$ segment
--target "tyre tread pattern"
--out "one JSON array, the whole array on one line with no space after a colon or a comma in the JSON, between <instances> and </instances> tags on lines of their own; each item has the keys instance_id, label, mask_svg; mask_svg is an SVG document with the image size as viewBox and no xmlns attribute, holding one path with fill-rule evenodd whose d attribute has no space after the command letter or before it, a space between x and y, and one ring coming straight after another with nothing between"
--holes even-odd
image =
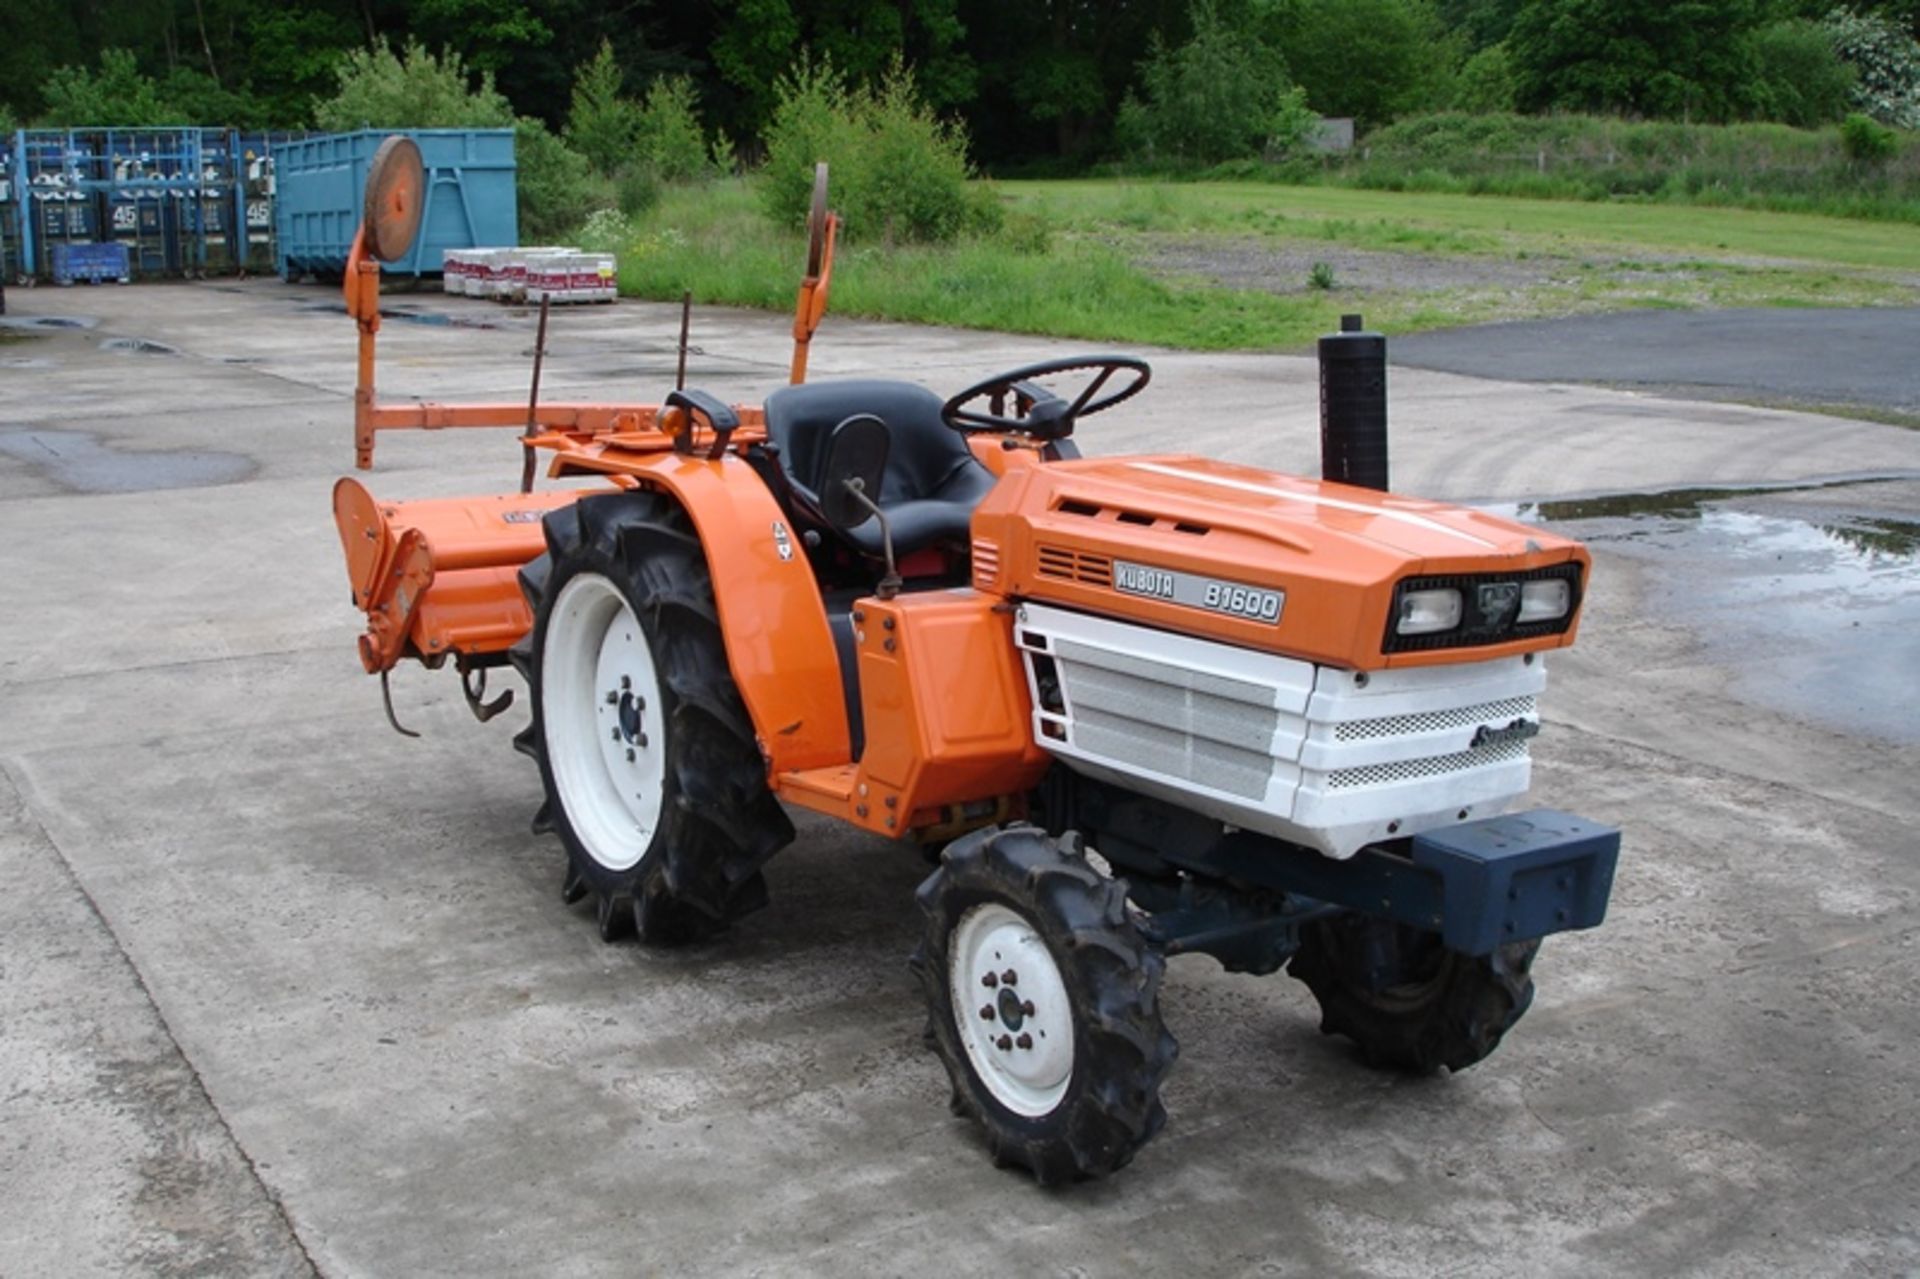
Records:
<instances>
[{"instance_id":1,"label":"tyre tread pattern","mask_svg":"<svg viewBox=\"0 0 1920 1279\"><path fill-rule=\"evenodd\" d=\"M1446 952L1444 975L1415 1003L1389 1008L1362 992L1346 960L1354 930L1369 923L1356 917L1342 917L1312 925L1288 967L1289 974L1307 985L1320 1005L1322 1034L1344 1036L1355 1043L1367 1065L1412 1074L1433 1074L1443 1067L1452 1072L1466 1069L1490 1055L1530 1005L1535 991L1530 969L1540 941L1510 943L1483 957Z\"/></svg>"},{"instance_id":2,"label":"tyre tread pattern","mask_svg":"<svg viewBox=\"0 0 1920 1279\"><path fill-rule=\"evenodd\" d=\"M922 941L909 962L929 1002L928 1043L945 1063L952 1085L951 1110L981 1123L995 1164L1027 1168L1043 1186L1099 1177L1124 1167L1161 1128L1167 1116L1158 1092L1179 1051L1162 1020L1158 1000L1165 959L1146 944L1127 912L1125 887L1098 874L1066 844L1031 826L985 829L950 844L941 867L919 888L916 899L927 920ZM1074 1076L1054 1112L1035 1121L1008 1112L976 1081L955 1021L948 977L951 935L967 909L984 900L1009 904L1033 924L1053 953L1077 1007Z\"/></svg>"},{"instance_id":3,"label":"tyre tread pattern","mask_svg":"<svg viewBox=\"0 0 1920 1279\"><path fill-rule=\"evenodd\" d=\"M767 786L764 763L726 659L711 577L690 518L665 494L640 492L588 497L548 515L543 524L548 551L521 569L518 580L536 624L510 651L509 658L533 692L534 718L513 744L538 762L547 797L534 821L536 833L550 830L559 836L569 856L561 894L569 904L591 895L601 936L610 941L632 930L648 943L670 945L700 940L767 902L762 865L795 836L793 826ZM545 755L536 646L559 578L584 568L604 573L626 592L654 640L656 668L669 704L666 798L657 858L651 855L626 872L614 872L592 861L569 832Z\"/></svg>"}]
</instances>

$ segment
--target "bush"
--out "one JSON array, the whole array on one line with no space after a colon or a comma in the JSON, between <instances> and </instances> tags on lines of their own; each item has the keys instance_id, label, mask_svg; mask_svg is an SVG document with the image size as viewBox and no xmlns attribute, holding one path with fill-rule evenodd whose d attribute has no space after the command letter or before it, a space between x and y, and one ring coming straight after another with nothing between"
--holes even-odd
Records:
<instances>
[{"instance_id":1,"label":"bush","mask_svg":"<svg viewBox=\"0 0 1920 1279\"><path fill-rule=\"evenodd\" d=\"M1844 8L1832 9L1820 24L1840 58L1854 69L1857 76L1851 101L1855 108L1883 124L1905 128L1920 127L1920 46L1900 25L1883 16L1858 14Z\"/></svg>"},{"instance_id":2,"label":"bush","mask_svg":"<svg viewBox=\"0 0 1920 1279\"><path fill-rule=\"evenodd\" d=\"M1868 165L1880 165L1891 159L1899 150L1899 139L1894 130L1878 123L1867 116L1856 113L1846 116L1840 127L1841 146L1846 156L1857 163Z\"/></svg>"},{"instance_id":3,"label":"bush","mask_svg":"<svg viewBox=\"0 0 1920 1279\"><path fill-rule=\"evenodd\" d=\"M908 241L948 241L967 231L989 231L1000 223L999 202L969 193L966 134L959 126L942 122L919 101L910 72L898 60L876 88L853 90L827 60L816 64L803 60L777 85L775 109L765 135L767 155L762 192L766 212L777 222L794 228L803 224L810 206L815 164L825 160L832 170L833 206L846 216L849 235Z\"/></svg>"},{"instance_id":4,"label":"bush","mask_svg":"<svg viewBox=\"0 0 1920 1279\"><path fill-rule=\"evenodd\" d=\"M604 175L616 175L633 162L640 125L640 109L634 102L619 95L623 79L610 41L603 39L594 58L577 69L564 134L567 144L586 158L595 170Z\"/></svg>"},{"instance_id":5,"label":"bush","mask_svg":"<svg viewBox=\"0 0 1920 1279\"><path fill-rule=\"evenodd\" d=\"M541 121L528 117L514 122L520 242L525 243L552 243L563 238L593 210L612 203L603 183L596 183L588 161L551 133Z\"/></svg>"},{"instance_id":6,"label":"bush","mask_svg":"<svg viewBox=\"0 0 1920 1279\"><path fill-rule=\"evenodd\" d=\"M1807 20L1786 20L1757 29L1747 40L1755 71L1751 87L1753 116L1801 127L1816 127L1837 121L1847 110L1854 90L1855 72L1839 57L1824 28Z\"/></svg>"},{"instance_id":7,"label":"bush","mask_svg":"<svg viewBox=\"0 0 1920 1279\"><path fill-rule=\"evenodd\" d=\"M534 118L516 118L507 100L495 90L490 74L481 74L476 85L457 52L447 51L437 56L411 40L398 54L383 40L369 49L349 51L336 68L336 95L314 107L315 124L325 131L347 131L365 128L514 128L519 235L523 243L550 242L564 235L594 208L612 203L603 183L596 183L589 162Z\"/></svg>"},{"instance_id":8,"label":"bush","mask_svg":"<svg viewBox=\"0 0 1920 1279\"><path fill-rule=\"evenodd\" d=\"M1193 37L1178 48L1168 49L1156 37L1140 69L1144 99L1129 94L1121 105L1116 124L1116 140L1122 149L1150 162L1168 160L1196 164L1209 164L1261 154L1279 127L1293 133L1282 145L1296 143L1302 134L1294 113L1305 108L1301 95L1287 96L1289 88L1280 59L1245 33L1228 29L1209 0L1199 0L1192 9Z\"/></svg>"},{"instance_id":9,"label":"bush","mask_svg":"<svg viewBox=\"0 0 1920 1279\"><path fill-rule=\"evenodd\" d=\"M410 39L398 54L383 38L369 48L345 52L335 69L337 88L333 97L314 104L314 124L323 131L340 132L369 128L499 128L514 126L514 113L506 99L495 90L491 74L481 73L476 87L458 52L446 51L437 56Z\"/></svg>"},{"instance_id":10,"label":"bush","mask_svg":"<svg viewBox=\"0 0 1920 1279\"><path fill-rule=\"evenodd\" d=\"M1045 256L1053 246L1052 225L1045 216L1029 210L1015 209L1004 213L997 241L1016 254L1031 256Z\"/></svg>"},{"instance_id":11,"label":"bush","mask_svg":"<svg viewBox=\"0 0 1920 1279\"><path fill-rule=\"evenodd\" d=\"M615 180L615 197L618 210L629 218L637 218L658 204L662 193L662 183L656 170L643 160L636 160L620 171Z\"/></svg>"},{"instance_id":12,"label":"bush","mask_svg":"<svg viewBox=\"0 0 1920 1279\"><path fill-rule=\"evenodd\" d=\"M1454 110L1479 114L1510 113L1516 109L1517 91L1510 55L1503 42L1487 46L1467 60L1455 79L1451 106Z\"/></svg>"},{"instance_id":13,"label":"bush","mask_svg":"<svg viewBox=\"0 0 1920 1279\"><path fill-rule=\"evenodd\" d=\"M48 127L151 127L184 123L162 99L156 82L139 71L134 54L125 49L109 48L101 50L98 73L83 67L62 66L51 71L41 90L47 107L39 122Z\"/></svg>"},{"instance_id":14,"label":"bush","mask_svg":"<svg viewBox=\"0 0 1920 1279\"><path fill-rule=\"evenodd\" d=\"M665 181L682 181L703 176L707 170L707 146L695 113L696 94L691 80L684 76L658 78L650 87L638 114L635 141L638 153Z\"/></svg>"},{"instance_id":15,"label":"bush","mask_svg":"<svg viewBox=\"0 0 1920 1279\"><path fill-rule=\"evenodd\" d=\"M767 213L777 222L795 229L803 225L809 210L816 162L827 161L834 172L834 200L844 208L846 194L857 180L854 170L864 143L864 125L858 117L858 104L842 76L826 58L816 64L803 56L775 85L775 105L762 139L766 149L762 193Z\"/></svg>"}]
</instances>

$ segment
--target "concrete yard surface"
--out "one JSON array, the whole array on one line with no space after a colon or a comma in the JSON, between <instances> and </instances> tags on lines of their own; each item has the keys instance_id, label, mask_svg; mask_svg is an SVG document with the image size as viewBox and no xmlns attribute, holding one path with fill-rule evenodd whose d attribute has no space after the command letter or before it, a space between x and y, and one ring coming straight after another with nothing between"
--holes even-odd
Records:
<instances>
[{"instance_id":1,"label":"concrete yard surface","mask_svg":"<svg viewBox=\"0 0 1920 1279\"><path fill-rule=\"evenodd\" d=\"M0 1275L1229 1274L1887 1274L1920 1270L1920 548L1920 431L1799 413L1394 369L1393 482L1404 493L1489 504L1591 540L1596 565L1578 646L1552 660L1531 800L1622 826L1626 839L1608 923L1545 944L1533 1009L1491 1059L1460 1075L1410 1081L1364 1070L1293 980L1229 975L1203 957L1172 960L1163 1003L1182 1055L1165 1089L1168 1128L1117 1176L1057 1191L990 1164L978 1133L954 1117L905 958L916 941L920 854L810 818L768 871L773 903L712 943L674 952L600 943L584 908L563 905L558 841L528 832L541 784L509 742L526 710L477 725L451 671L399 670L395 706L420 739L394 735L360 663L328 490L350 467L354 334L333 290L260 282L13 292L0 362L0 534L11 598L0 626ZM1147 393L1078 430L1088 452L1193 452L1313 474L1318 469L1316 368L1302 357L1144 352L1156 371ZM380 370L383 395L525 401L532 314L425 292L389 296ZM555 312L545 396L658 400L672 383L676 308L625 304ZM943 392L1080 344L828 319L814 344L813 376L903 376ZM383 434L369 486L383 499L511 490L520 460L507 431ZM752 403L784 381L787 321L776 315L696 309L690 383ZM1713 486L1739 491L1635 502L1616 497Z\"/></svg>"}]
</instances>

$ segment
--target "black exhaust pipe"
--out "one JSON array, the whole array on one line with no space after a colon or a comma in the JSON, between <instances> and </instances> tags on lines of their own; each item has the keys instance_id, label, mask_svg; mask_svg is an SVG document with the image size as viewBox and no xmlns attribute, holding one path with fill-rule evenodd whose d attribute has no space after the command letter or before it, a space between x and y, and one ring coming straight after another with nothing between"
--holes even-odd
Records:
<instances>
[{"instance_id":1,"label":"black exhaust pipe","mask_svg":"<svg viewBox=\"0 0 1920 1279\"><path fill-rule=\"evenodd\" d=\"M1340 332L1324 336L1318 340L1321 398L1322 479L1385 491L1389 487L1386 380L1386 340L1383 334L1365 331L1360 314L1343 315Z\"/></svg>"}]
</instances>

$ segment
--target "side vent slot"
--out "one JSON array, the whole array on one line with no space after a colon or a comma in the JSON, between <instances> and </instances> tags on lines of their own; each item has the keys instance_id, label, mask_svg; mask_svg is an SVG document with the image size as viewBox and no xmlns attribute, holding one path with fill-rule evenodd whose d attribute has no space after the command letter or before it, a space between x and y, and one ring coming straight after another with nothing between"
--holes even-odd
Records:
<instances>
[{"instance_id":1,"label":"side vent slot","mask_svg":"<svg viewBox=\"0 0 1920 1279\"><path fill-rule=\"evenodd\" d=\"M1086 554L1062 547L1040 546L1037 551L1038 559L1037 569L1039 576L1106 588L1111 585L1111 561L1106 557Z\"/></svg>"},{"instance_id":2,"label":"side vent slot","mask_svg":"<svg viewBox=\"0 0 1920 1279\"><path fill-rule=\"evenodd\" d=\"M1090 518L1099 516L1102 508L1095 504L1073 499L1063 499L1056 509L1063 514Z\"/></svg>"},{"instance_id":3,"label":"side vent slot","mask_svg":"<svg viewBox=\"0 0 1920 1279\"><path fill-rule=\"evenodd\" d=\"M992 589L997 583L1000 571L1000 550L997 542L987 539L975 538L972 543L971 570L974 587L984 591Z\"/></svg>"}]
</instances>

